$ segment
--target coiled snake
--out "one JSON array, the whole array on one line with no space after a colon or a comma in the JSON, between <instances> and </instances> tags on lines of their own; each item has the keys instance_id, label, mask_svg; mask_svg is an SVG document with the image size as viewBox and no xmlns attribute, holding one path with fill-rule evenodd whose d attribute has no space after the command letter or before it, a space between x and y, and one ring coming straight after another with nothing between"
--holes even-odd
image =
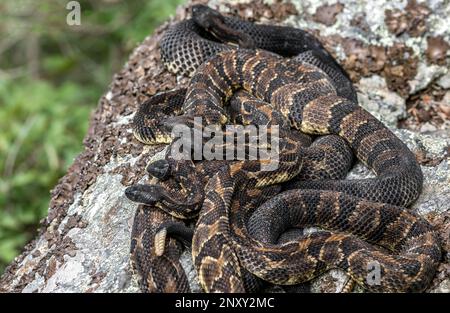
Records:
<instances>
[{"instance_id":1,"label":"coiled snake","mask_svg":"<svg viewBox=\"0 0 450 313\"><path fill-rule=\"evenodd\" d=\"M161 184L132 186L126 191L130 199L158 207L179 217L191 217L200 209L192 240L192 255L203 290L213 292L242 292L254 289L249 273L275 284L294 284L308 280L331 268L342 268L361 286L371 291L422 291L429 285L441 257L438 237L425 220L403 208L413 202L420 193L423 181L421 169L410 150L385 126L357 104L354 90L346 74L316 39L298 30L255 25L232 18L227 18L204 6L196 6L193 11L194 21L183 22L168 32L161 43L163 59L170 70L192 73L199 64L184 95L167 107L178 107L179 116L165 120L165 128L181 123L192 126L194 117L202 116L204 125L226 123L230 118L225 105L239 88L257 99L237 99L238 120L255 124L273 123L282 125L279 169L269 172L261 171L261 161L253 160L228 162L211 172L206 165L200 172L194 163L174 161L169 152L165 161L149 165L150 174L163 180ZM301 178L302 167L309 162L298 133L290 128L309 134L338 136L345 141L359 160L372 169L377 177L363 180L343 180L339 177L325 176L310 180ZM137 139L148 142L171 142L161 123L151 122L149 116L160 117L167 112L150 108L146 103L135 116L134 125ZM259 188L271 188L294 177L298 180L279 188L289 189L263 203L260 193L255 192L253 199L250 192ZM278 240L287 229L318 226L328 230L310 234L298 234L281 244ZM170 223L157 228L156 235L162 230L174 236L186 237L189 231L181 225ZM216 37L236 42L248 49L235 49L208 39L199 39L206 29ZM368 268L374 264L380 268L380 280L374 284L367 280ZM287 57L298 53L299 58L289 59L254 48L268 48ZM245 199L257 205L245 209ZM202 185L197 174L206 172ZM257 112L266 118L259 120ZM325 164L337 163L325 159ZM176 197L177 185L181 195ZM285 52L278 51L280 47L286 48Z\"/></svg>"}]
</instances>

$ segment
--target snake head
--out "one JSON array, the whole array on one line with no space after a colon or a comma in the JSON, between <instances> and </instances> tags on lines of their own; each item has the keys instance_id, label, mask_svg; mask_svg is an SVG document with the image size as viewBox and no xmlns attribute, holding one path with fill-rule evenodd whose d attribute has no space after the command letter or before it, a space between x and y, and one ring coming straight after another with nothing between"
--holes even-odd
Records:
<instances>
[{"instance_id":1,"label":"snake head","mask_svg":"<svg viewBox=\"0 0 450 313\"><path fill-rule=\"evenodd\" d=\"M192 18L195 22L195 23L214 36L220 41L224 43L235 44L239 45L242 48L251 49L255 49L256 45L253 39L245 32L236 30L228 24L224 16L217 11L212 9L207 6L203 5L193 5L192 8Z\"/></svg>"},{"instance_id":2,"label":"snake head","mask_svg":"<svg viewBox=\"0 0 450 313\"><path fill-rule=\"evenodd\" d=\"M220 13L215 10L212 9L205 5L199 4L195 5L193 5L191 9L192 15L193 20L200 26L207 30L217 23L217 21L222 22L223 18L223 17Z\"/></svg>"},{"instance_id":3,"label":"snake head","mask_svg":"<svg viewBox=\"0 0 450 313\"><path fill-rule=\"evenodd\" d=\"M169 173L170 165L168 161L164 159L160 160L158 160L149 164L148 165L146 169L148 173L152 176L161 180L167 177Z\"/></svg>"},{"instance_id":4,"label":"snake head","mask_svg":"<svg viewBox=\"0 0 450 313\"><path fill-rule=\"evenodd\" d=\"M126 188L125 193L126 197L131 201L147 205L152 205L159 201L162 196L160 191L161 187L157 185L136 184Z\"/></svg>"}]
</instances>

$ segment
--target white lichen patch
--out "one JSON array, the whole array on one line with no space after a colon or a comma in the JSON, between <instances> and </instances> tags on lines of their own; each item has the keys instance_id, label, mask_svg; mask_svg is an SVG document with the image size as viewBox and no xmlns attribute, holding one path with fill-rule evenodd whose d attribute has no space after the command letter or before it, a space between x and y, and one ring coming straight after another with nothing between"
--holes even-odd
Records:
<instances>
[{"instance_id":1,"label":"white lichen patch","mask_svg":"<svg viewBox=\"0 0 450 313\"><path fill-rule=\"evenodd\" d=\"M399 119L406 117L405 100L396 93L389 90L384 78L377 75L375 75L361 79L358 86L359 91L358 94L358 101L360 105L370 112L376 117L386 124L395 127Z\"/></svg>"},{"instance_id":2,"label":"white lichen patch","mask_svg":"<svg viewBox=\"0 0 450 313\"><path fill-rule=\"evenodd\" d=\"M448 73L448 68L446 67L435 65L428 65L423 62L419 62L417 70L417 73L413 80L411 80L408 82L411 88L410 94L413 94L425 88L434 80Z\"/></svg>"},{"instance_id":3,"label":"white lichen patch","mask_svg":"<svg viewBox=\"0 0 450 313\"><path fill-rule=\"evenodd\" d=\"M417 210L419 214L425 215L432 212L438 214L446 212L449 210L450 180L450 160L443 160L437 167L422 167L423 174L425 179L422 193L413 208Z\"/></svg>"},{"instance_id":4,"label":"white lichen patch","mask_svg":"<svg viewBox=\"0 0 450 313\"><path fill-rule=\"evenodd\" d=\"M26 287L23 291L56 292L117 291L138 291L136 284L124 287L124 283L120 281L121 277L129 271L129 250L132 219L137 206L126 198L124 194L125 187L121 183L121 175L106 173L99 176L94 184L85 191L80 202L76 201L69 209L66 220L61 223L62 228L70 216L76 214L82 215L85 220L90 221L84 229L72 228L65 236L70 238L77 248L75 256L71 257L67 255L64 256L64 263L56 269L55 273L45 282L38 277ZM99 283L93 283L93 278L100 273L103 277ZM46 242L38 242L36 249L46 248ZM124 276L132 277L129 274Z\"/></svg>"},{"instance_id":5,"label":"white lichen patch","mask_svg":"<svg viewBox=\"0 0 450 313\"><path fill-rule=\"evenodd\" d=\"M324 275L318 277L311 282L311 291L314 293L337 293L341 292L344 286L348 279L348 275L344 271L337 269L333 269L328 272Z\"/></svg>"},{"instance_id":6,"label":"white lichen patch","mask_svg":"<svg viewBox=\"0 0 450 313\"><path fill-rule=\"evenodd\" d=\"M132 132L131 125L131 123L134 117L135 113L125 116L121 116L116 122L112 123L112 126L117 127L121 126L122 125L127 125L131 126L129 128L130 132Z\"/></svg>"}]
</instances>

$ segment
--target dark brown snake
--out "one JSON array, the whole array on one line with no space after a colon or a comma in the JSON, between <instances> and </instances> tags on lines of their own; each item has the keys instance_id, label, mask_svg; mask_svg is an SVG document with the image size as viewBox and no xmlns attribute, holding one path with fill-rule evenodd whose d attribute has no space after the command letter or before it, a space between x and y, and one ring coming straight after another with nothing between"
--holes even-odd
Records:
<instances>
[{"instance_id":1,"label":"dark brown snake","mask_svg":"<svg viewBox=\"0 0 450 313\"><path fill-rule=\"evenodd\" d=\"M423 180L421 170L412 153L392 132L356 103L353 88L349 88L348 78L336 63L328 60L326 51L316 44L295 52L319 56L312 61L287 59L259 50L221 48L221 44L195 37L185 21L184 43L169 30L162 42L163 58L171 69L188 68L194 62L203 62L193 76L186 92L180 111L183 115L166 120L166 127L181 122L192 127L192 117L201 116L205 125L226 123L230 118L225 105L239 88L246 91L264 103L253 112L278 112L292 128L308 134L319 135L334 134L345 140L359 160L369 167L376 174L375 178L360 180L342 180L338 177L326 177L316 180L299 180L282 188L288 189L264 203L253 197L253 202L263 205L245 209L244 199L252 199L248 192L258 188L288 181L302 171L308 158L292 131L283 132L284 145L280 152L280 166L276 171L263 172L258 160L229 162L206 175L206 188L201 190L204 184L196 185L193 192L187 189L193 186L191 179L200 173L194 164L186 166L185 162L174 162L168 154L165 161L149 167L152 175L163 178L170 174L184 195L177 197L174 183L151 185L136 185L127 190L129 198L143 203L152 204L179 217L190 217L201 208L192 239L192 254L201 285L207 292L249 292L249 273L275 284L294 284L309 280L331 268L340 268L346 271L356 283L371 291L422 291L430 284L441 256L440 244L436 234L426 220L404 209L420 195ZM219 17L216 12L200 7L200 23L218 37L222 30L239 29L228 37L249 48L257 47L258 36L250 35L257 26L231 18ZM135 130L139 130L139 139L158 139L159 125L152 124L144 132L144 105L135 118ZM305 235L296 234L295 239L280 244L279 239L288 229L318 226L327 230ZM373 264L380 268L380 280L373 284L367 279L368 270ZM249 119L258 125L258 120L245 112L249 105L241 104L240 109L241 119ZM279 38L284 34L281 28L260 38ZM181 227L176 227L169 232L174 236L189 232ZM205 45L218 48L207 56L204 52ZM155 233L167 232L171 227L159 226ZM295 43L289 30L284 40ZM166 56L175 53L171 60Z\"/></svg>"}]
</instances>

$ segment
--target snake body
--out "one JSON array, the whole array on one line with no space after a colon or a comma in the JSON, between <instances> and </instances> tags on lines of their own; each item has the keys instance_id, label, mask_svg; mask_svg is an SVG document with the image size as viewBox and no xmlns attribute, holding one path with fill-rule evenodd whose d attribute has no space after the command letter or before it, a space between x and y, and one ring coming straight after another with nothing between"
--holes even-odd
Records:
<instances>
[{"instance_id":1,"label":"snake body","mask_svg":"<svg viewBox=\"0 0 450 313\"><path fill-rule=\"evenodd\" d=\"M423 175L414 155L403 142L378 120L356 103L337 95L334 86L329 82L329 77L316 67L303 63L296 64L298 74L294 80L289 74L290 63L284 59L262 51L235 50L220 53L202 65L192 79L186 94L186 99L183 105L183 121L200 115L206 124L224 124L227 120L223 105L237 88L241 88L270 104L288 119L292 127L305 133L318 135L335 134L346 140L359 160L376 173L377 177L372 179L340 181L321 181L317 184L301 183L301 187L326 190L344 191L349 194L369 200L403 206L411 204L420 194L423 182Z\"/></svg>"},{"instance_id":2,"label":"snake body","mask_svg":"<svg viewBox=\"0 0 450 313\"><path fill-rule=\"evenodd\" d=\"M286 185L283 192L263 204L252 214L239 212L248 196L242 192L291 180L301 172L305 154L286 129L286 144L280 153L280 166L275 172L263 173L257 160L227 163L204 177L205 189L194 186L194 192L186 192L189 180L198 170L194 164L185 167L183 163L172 162L168 154L166 163L182 192L193 200L183 207L183 197L177 199L172 185L135 186L133 200L150 204L163 203L160 207L178 217L190 217L201 208L192 239L193 258L203 290L213 292L242 292L250 290L248 272L275 284L293 284L308 280L331 268L342 268L360 285L371 291L420 291L427 287L440 260L440 249L438 237L427 221L403 208L416 200L421 191L423 182L422 172L411 151L385 126L357 104L355 92L347 75L316 39L298 30L256 25L231 18L226 18L200 5L193 20L182 22L167 32L161 43L163 61L170 70L193 76L182 100L177 102L181 116L170 120L166 127L179 122L192 126L194 117L202 116L204 125L222 125L230 120L226 104L237 90L243 90L257 99L264 103L253 113L268 110L279 113L287 122L289 127L307 134L338 136L346 142L358 159L376 174L375 178L359 180L343 180L339 177L325 177L315 180L300 180ZM301 236L282 244L277 240L290 228L312 226L322 227L328 230ZM141 118L141 124L135 123L135 133L144 134L136 137L143 141L161 139L160 130L144 131L143 115L140 110L134 120ZM368 267L373 264L379 266L381 273L380 280L374 285L367 280ZM236 49L217 41L238 41L245 49ZM240 116L251 120L253 114L247 114L243 103ZM264 48L280 55L254 48ZM298 58L286 59L281 56L293 56ZM249 225L244 221L250 215Z\"/></svg>"},{"instance_id":3,"label":"snake body","mask_svg":"<svg viewBox=\"0 0 450 313\"><path fill-rule=\"evenodd\" d=\"M400 207L358 199L340 192L307 190L298 189L284 192L274 197L257 209L251 217L248 226L250 236L234 236L230 230L230 220L227 218L235 205L232 199L240 199L239 189L243 187L233 175L234 168L224 170L213 178L208 186L205 199L214 199L216 202L205 201L194 233L193 244L193 256L203 288L210 292L244 292L245 288L242 267L266 281L278 284L294 284L309 280L332 268L342 268L357 283L365 289L375 292L415 292L424 290L430 284L441 256L438 236L426 221ZM278 235L287 228L295 226L304 227L312 225L322 227L330 231L309 234L280 246L275 244ZM379 269L379 281L373 282L368 277L372 269ZM217 231L214 236L209 232L213 229ZM214 249L219 244L226 248Z\"/></svg>"},{"instance_id":4,"label":"snake body","mask_svg":"<svg viewBox=\"0 0 450 313\"><path fill-rule=\"evenodd\" d=\"M190 292L188 280L185 273L178 260L182 252L182 244L172 237L160 244L165 245L163 255L157 255L155 248L155 237L157 234L160 226L165 224L174 220L170 215L153 206L148 206L140 205L136 212L131 237L132 237L130 250L132 267L139 277L139 281L140 287L143 292Z\"/></svg>"},{"instance_id":5,"label":"snake body","mask_svg":"<svg viewBox=\"0 0 450 313\"><path fill-rule=\"evenodd\" d=\"M304 30L285 26L263 25L256 24L233 17L224 16L206 6L195 4L192 8L192 18L181 22L167 30L160 42L162 61L171 72L189 76L193 76L199 66L222 51L235 50L237 44L242 48L252 49L259 48L287 57L292 57L294 61L311 64L320 68L330 77L339 95L348 98L353 101L357 100L356 92L346 72L323 46L319 40ZM234 43L233 47L226 43Z\"/></svg>"},{"instance_id":6,"label":"snake body","mask_svg":"<svg viewBox=\"0 0 450 313\"><path fill-rule=\"evenodd\" d=\"M161 180L158 184L151 185L147 184L134 185L126 190L126 196L132 200L147 205L138 207L133 228L131 253L133 265L140 278L141 289L145 292L164 292L175 286L177 292L187 292L186 277L178 261L180 248L173 239L165 243L163 258L159 258L156 252L157 248L154 238L160 229L173 220L172 215L182 218L189 218L198 214L205 198L206 186L211 178L223 167L227 165L228 161L208 161L175 163L177 167L170 168L169 178ZM302 147L302 166L297 178L301 180L340 179L344 177L351 167L353 160L353 156L349 147L340 137L332 135L319 137L312 142L311 137L297 132L291 139L296 148ZM281 125L288 125L278 114L275 118L276 110L265 111L263 107L265 103L249 96L249 94L241 91L234 95L231 102L235 110L231 116L244 124L255 123L259 125L267 125L275 122ZM281 191L281 185L274 185L263 188L255 188L249 189L239 197L239 203L236 207L236 212L232 214L233 233L237 236L242 236L241 231L252 210ZM171 106L175 113L181 110L182 102L176 101L177 97L185 95L185 90L180 90L175 93L169 92L143 104L147 110L161 106ZM246 277L243 281L246 291L258 291L264 283L248 272L244 270ZM287 231L280 238L281 242L289 241L289 236L297 237L296 231ZM191 188L184 188L188 181ZM158 109L154 113L162 111Z\"/></svg>"}]
</instances>

